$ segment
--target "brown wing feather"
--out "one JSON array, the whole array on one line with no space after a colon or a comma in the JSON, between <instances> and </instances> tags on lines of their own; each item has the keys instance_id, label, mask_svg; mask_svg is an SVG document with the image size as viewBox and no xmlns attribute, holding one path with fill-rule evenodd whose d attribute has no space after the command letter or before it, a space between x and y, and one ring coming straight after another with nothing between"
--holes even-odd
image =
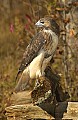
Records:
<instances>
[{"instance_id":1,"label":"brown wing feather","mask_svg":"<svg viewBox=\"0 0 78 120\"><path fill-rule=\"evenodd\" d=\"M31 42L27 47L25 52L23 56L23 59L19 68L16 78L16 80L20 72L21 73L28 65L28 63L29 65L32 61L37 55L42 46L44 45L46 41L45 41L44 37L40 31L34 38Z\"/></svg>"}]
</instances>

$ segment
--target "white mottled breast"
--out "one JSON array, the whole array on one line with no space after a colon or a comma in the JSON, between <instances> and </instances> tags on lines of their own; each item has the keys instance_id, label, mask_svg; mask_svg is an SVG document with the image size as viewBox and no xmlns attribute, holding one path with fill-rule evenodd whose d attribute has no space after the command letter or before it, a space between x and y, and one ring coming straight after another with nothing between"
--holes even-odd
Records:
<instances>
[{"instance_id":1,"label":"white mottled breast","mask_svg":"<svg viewBox=\"0 0 78 120\"><path fill-rule=\"evenodd\" d=\"M55 34L56 33L49 29L49 30L44 29L44 32L46 32L46 33L51 34L52 37L52 40L53 41L52 44L50 44L51 49L50 49L50 53L52 51L52 54L56 49L58 44L58 36ZM52 46L51 46L52 45Z\"/></svg>"}]
</instances>

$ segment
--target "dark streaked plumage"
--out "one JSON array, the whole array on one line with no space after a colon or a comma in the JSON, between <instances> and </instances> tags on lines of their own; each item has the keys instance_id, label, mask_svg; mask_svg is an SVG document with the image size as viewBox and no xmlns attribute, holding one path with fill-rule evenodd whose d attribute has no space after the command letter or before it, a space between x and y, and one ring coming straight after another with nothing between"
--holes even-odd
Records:
<instances>
[{"instance_id":1,"label":"dark streaked plumage","mask_svg":"<svg viewBox=\"0 0 78 120\"><path fill-rule=\"evenodd\" d=\"M52 19L50 18L43 18L39 20L36 24L38 27L42 27L43 29L39 31L32 41L31 42L27 47L25 52L23 56L23 59L19 68L19 70L17 76L18 78L18 74L21 73L22 73L22 75L16 87L16 90L21 88L20 87L20 86L23 82L24 84L26 80L27 81L27 75L29 76L28 78L32 78L30 79L37 78L39 76L43 76L43 73L47 65L50 61L54 54L58 44L59 28L58 24ZM24 74L24 78L25 80L23 80L23 76ZM25 77L26 74L26 79Z\"/></svg>"}]
</instances>

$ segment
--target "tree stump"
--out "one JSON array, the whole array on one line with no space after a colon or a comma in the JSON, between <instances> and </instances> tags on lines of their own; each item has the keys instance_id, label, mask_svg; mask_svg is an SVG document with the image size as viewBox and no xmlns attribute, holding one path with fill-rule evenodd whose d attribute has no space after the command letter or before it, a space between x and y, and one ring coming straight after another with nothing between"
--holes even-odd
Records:
<instances>
[{"instance_id":1,"label":"tree stump","mask_svg":"<svg viewBox=\"0 0 78 120\"><path fill-rule=\"evenodd\" d=\"M7 118L7 120L26 120L31 119L29 120L34 119L45 119L43 118L48 119L53 119L53 117L47 113L47 112L43 110L39 107L37 106L33 106L33 104L27 104L23 105L19 105L11 106L6 108L7 114L6 112Z\"/></svg>"},{"instance_id":2,"label":"tree stump","mask_svg":"<svg viewBox=\"0 0 78 120\"><path fill-rule=\"evenodd\" d=\"M34 106L32 103L30 104L17 105L11 106L6 108L6 112L7 120L22 120L35 119L39 119L37 120L41 119L52 120L54 119L59 120L63 119L66 120L78 120L78 102L59 102L57 106L51 105L50 103L50 108L49 112L51 113L47 113L44 109L45 109L44 107L46 107L46 108L46 110L48 106L46 103L46 106L44 104L43 107L43 109L38 106ZM52 113L54 110L54 114Z\"/></svg>"}]
</instances>

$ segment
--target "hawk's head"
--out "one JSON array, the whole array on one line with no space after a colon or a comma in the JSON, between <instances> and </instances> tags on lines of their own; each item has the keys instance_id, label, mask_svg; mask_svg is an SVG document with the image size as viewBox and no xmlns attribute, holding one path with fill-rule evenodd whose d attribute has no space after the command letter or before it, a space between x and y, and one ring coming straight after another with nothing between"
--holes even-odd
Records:
<instances>
[{"instance_id":1,"label":"hawk's head","mask_svg":"<svg viewBox=\"0 0 78 120\"><path fill-rule=\"evenodd\" d=\"M41 18L35 25L38 27L42 27L46 29L50 29L58 35L60 34L59 26L54 19L46 17L45 18Z\"/></svg>"}]
</instances>

